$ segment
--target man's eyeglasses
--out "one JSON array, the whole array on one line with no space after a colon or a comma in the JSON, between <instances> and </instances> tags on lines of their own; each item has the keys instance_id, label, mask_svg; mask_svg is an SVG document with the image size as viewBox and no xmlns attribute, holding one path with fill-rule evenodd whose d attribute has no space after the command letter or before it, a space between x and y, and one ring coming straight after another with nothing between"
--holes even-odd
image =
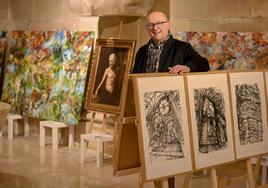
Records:
<instances>
[{"instance_id":1,"label":"man's eyeglasses","mask_svg":"<svg viewBox=\"0 0 268 188\"><path fill-rule=\"evenodd\" d=\"M146 24L146 28L149 30L151 30L155 28L157 29L158 28L162 28L164 23L169 22L167 21L161 21L163 22L154 23L150 23Z\"/></svg>"}]
</instances>

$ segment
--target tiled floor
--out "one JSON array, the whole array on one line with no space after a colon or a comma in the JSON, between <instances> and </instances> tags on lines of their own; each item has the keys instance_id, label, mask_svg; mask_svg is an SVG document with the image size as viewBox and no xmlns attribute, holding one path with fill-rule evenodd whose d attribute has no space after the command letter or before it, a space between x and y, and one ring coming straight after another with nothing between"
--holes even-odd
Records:
<instances>
[{"instance_id":1,"label":"tiled floor","mask_svg":"<svg viewBox=\"0 0 268 188\"><path fill-rule=\"evenodd\" d=\"M81 166L80 161L80 147L76 146L75 148L61 147L56 151L52 151L51 145L49 145L44 148L39 148L39 137L36 135L31 135L29 139L22 136L16 136L12 142L12 140L8 140L6 136L0 138L0 187L3 188L82 188L86 187L91 188L138 188L138 174L116 177L112 175L113 168L111 167L112 159L105 159L103 167L97 168L95 164L94 151L88 150L87 156L90 157ZM209 176L204 176L202 177L192 178L190 182L190 188L206 188L211 187ZM183 176L181 175L176 177L176 187L182 187L183 181ZM144 188L154 188L152 181L144 184ZM238 188L246 187L245 184L238 184L227 187Z\"/></svg>"}]
</instances>

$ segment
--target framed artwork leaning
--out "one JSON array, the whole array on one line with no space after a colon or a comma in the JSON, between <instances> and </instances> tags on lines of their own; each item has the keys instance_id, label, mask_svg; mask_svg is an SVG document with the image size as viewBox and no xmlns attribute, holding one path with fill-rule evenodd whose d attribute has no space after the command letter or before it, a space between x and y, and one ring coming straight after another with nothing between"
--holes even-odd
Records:
<instances>
[{"instance_id":1,"label":"framed artwork leaning","mask_svg":"<svg viewBox=\"0 0 268 188\"><path fill-rule=\"evenodd\" d=\"M192 164L191 149L189 137L189 131L184 82L183 76L179 75L173 75L165 73L155 73L153 74L143 74L134 76L134 93L135 99L138 134L138 138L143 181L150 181L161 178L188 172L192 170Z\"/></svg>"},{"instance_id":2,"label":"framed artwork leaning","mask_svg":"<svg viewBox=\"0 0 268 188\"><path fill-rule=\"evenodd\" d=\"M193 143L194 161L194 167L196 170L214 166L230 162L235 160L232 123L231 118L230 99L226 72L211 73L191 73L186 75L189 100L189 108L191 123L191 130Z\"/></svg>"},{"instance_id":3,"label":"framed artwork leaning","mask_svg":"<svg viewBox=\"0 0 268 188\"><path fill-rule=\"evenodd\" d=\"M265 88L264 71L249 71L245 72L240 71L240 72L229 72L230 80L230 84L232 100L233 107L234 133L235 139L236 155L237 159L239 159L253 156L266 153L268 152L268 141L267 118L267 105L265 93ZM267 72L265 75L267 76Z\"/></svg>"},{"instance_id":4,"label":"framed artwork leaning","mask_svg":"<svg viewBox=\"0 0 268 188\"><path fill-rule=\"evenodd\" d=\"M85 104L85 109L90 110L103 112L108 113L119 114L121 110L123 98L125 97L127 81L127 76L130 71L132 64L136 41L132 40L110 39L97 39L96 44L96 49L94 58L93 63L91 69L91 78L90 78L87 90Z\"/></svg>"}]
</instances>

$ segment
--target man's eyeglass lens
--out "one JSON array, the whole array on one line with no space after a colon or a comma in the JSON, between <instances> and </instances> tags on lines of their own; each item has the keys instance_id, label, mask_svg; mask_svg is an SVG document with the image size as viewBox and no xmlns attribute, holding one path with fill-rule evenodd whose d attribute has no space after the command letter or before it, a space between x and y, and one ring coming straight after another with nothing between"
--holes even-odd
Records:
<instances>
[{"instance_id":1,"label":"man's eyeglass lens","mask_svg":"<svg viewBox=\"0 0 268 188\"><path fill-rule=\"evenodd\" d=\"M157 28L162 28L164 23L168 22L166 21L162 21L164 22L152 23L146 24L146 28L152 30L150 29Z\"/></svg>"}]
</instances>

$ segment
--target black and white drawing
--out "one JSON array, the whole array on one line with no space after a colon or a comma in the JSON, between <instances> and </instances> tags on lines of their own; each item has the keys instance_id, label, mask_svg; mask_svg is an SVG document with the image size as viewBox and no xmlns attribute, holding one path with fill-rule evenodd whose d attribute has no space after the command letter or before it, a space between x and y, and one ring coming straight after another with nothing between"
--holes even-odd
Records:
<instances>
[{"instance_id":1,"label":"black and white drawing","mask_svg":"<svg viewBox=\"0 0 268 188\"><path fill-rule=\"evenodd\" d=\"M223 94L221 90L215 87L211 87L207 88L202 88L194 89L194 100L196 119L196 124L198 139L198 151L204 154L209 153L215 151L221 150L227 147L228 143L226 127L225 108L224 98Z\"/></svg>"},{"instance_id":2,"label":"black and white drawing","mask_svg":"<svg viewBox=\"0 0 268 188\"><path fill-rule=\"evenodd\" d=\"M148 134L149 142L148 141L149 157L151 162L157 160L172 160L181 158L185 158L184 153L182 146L184 143L184 137L182 129L181 104L180 98L180 94L178 90L167 90L169 91L164 91L144 92L144 100L146 116L146 126Z\"/></svg>"},{"instance_id":3,"label":"black and white drawing","mask_svg":"<svg viewBox=\"0 0 268 188\"><path fill-rule=\"evenodd\" d=\"M187 82L189 98L189 103L191 118L191 128L193 143L193 149L196 169L200 169L226 163L235 160L233 133L231 114L228 80L228 75L224 72L217 72L208 75L207 73L187 75Z\"/></svg>"},{"instance_id":4,"label":"black and white drawing","mask_svg":"<svg viewBox=\"0 0 268 188\"><path fill-rule=\"evenodd\" d=\"M250 157L262 154L268 152L268 144L267 109L267 105L265 93L265 77L264 73L260 70L256 71L249 71L229 72L230 82L230 87L231 93L233 114L234 132L234 136L236 156L237 159L241 159L246 157Z\"/></svg>"},{"instance_id":5,"label":"black and white drawing","mask_svg":"<svg viewBox=\"0 0 268 188\"><path fill-rule=\"evenodd\" d=\"M190 127L187 110L187 101L185 89L185 80L183 75L178 75L166 73L151 73L153 74L139 75L135 75L134 80L134 91L137 122L138 137L141 166L144 173L142 173L145 180L151 180L158 179L161 177L168 177L191 171L193 169L192 160L192 153L190 139Z\"/></svg>"},{"instance_id":6,"label":"black and white drawing","mask_svg":"<svg viewBox=\"0 0 268 188\"><path fill-rule=\"evenodd\" d=\"M244 145L261 142L263 141L263 128L262 111L261 105L262 101L260 97L260 91L257 83L252 83L254 84L239 84L235 85L236 106L237 114L237 121L239 134L240 144Z\"/></svg>"}]
</instances>

